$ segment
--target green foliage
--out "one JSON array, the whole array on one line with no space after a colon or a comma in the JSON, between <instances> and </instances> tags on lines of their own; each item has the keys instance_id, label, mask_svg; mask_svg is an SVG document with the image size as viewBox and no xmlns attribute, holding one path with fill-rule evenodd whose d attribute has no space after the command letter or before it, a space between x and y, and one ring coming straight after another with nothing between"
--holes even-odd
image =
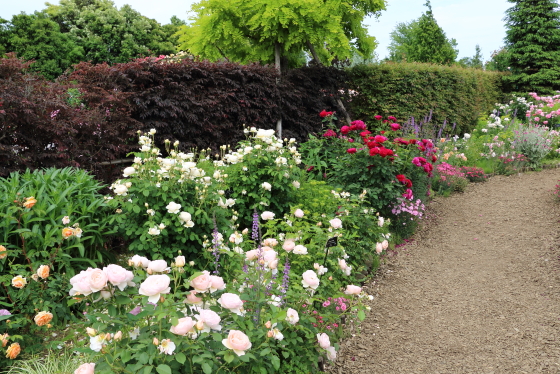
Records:
<instances>
[{"instance_id":1,"label":"green foliage","mask_svg":"<svg viewBox=\"0 0 560 374\"><path fill-rule=\"evenodd\" d=\"M364 57L371 56L376 44L374 38L368 35L362 23L365 16L374 15L385 8L385 0L345 0L336 2L317 0L261 0L257 1L237 0L203 0L193 5L193 10L196 14L190 26L183 26L179 32L180 49L188 50L194 55L214 61L224 59L246 63L251 61L274 62L275 48L279 46L282 57L295 62L300 58L304 50L316 56L324 63L329 64L335 57L339 59L350 58L353 51Z\"/></svg>"},{"instance_id":2,"label":"green foliage","mask_svg":"<svg viewBox=\"0 0 560 374\"><path fill-rule=\"evenodd\" d=\"M487 72L476 69L467 69L456 66L449 67L415 63L406 63L392 64L381 64L356 66L348 70L351 88L357 91L358 95L352 98L351 109L355 116L366 121L372 121L375 115L393 115L403 122L413 117L417 120L426 117L432 109L432 120L436 123L456 123L456 133L468 132L475 127L480 114L488 112L496 102L500 102L501 75L494 72Z\"/></svg>"},{"instance_id":3,"label":"green foliage","mask_svg":"<svg viewBox=\"0 0 560 374\"><path fill-rule=\"evenodd\" d=\"M477 44L475 48L475 55L471 58L467 57L460 59L457 63L462 66L465 67L469 67L478 69L482 69L483 67L483 55L482 57L480 46Z\"/></svg>"},{"instance_id":4,"label":"green foliage","mask_svg":"<svg viewBox=\"0 0 560 374\"><path fill-rule=\"evenodd\" d=\"M535 0L531 1L517 0L508 0L514 6L506 11L506 47L510 69L513 75L503 78L513 85L513 89L518 92L538 92L544 94L551 94L560 89L560 51L557 47L560 43L560 14L557 1L553 0Z\"/></svg>"},{"instance_id":5,"label":"green foliage","mask_svg":"<svg viewBox=\"0 0 560 374\"><path fill-rule=\"evenodd\" d=\"M540 126L534 126L530 125L526 126L521 124L514 129L514 138L512 143L513 149L517 152L522 154L527 157L530 166L534 168L540 166L541 160L549 154L551 150L552 138L549 131L545 128Z\"/></svg>"},{"instance_id":6,"label":"green foliage","mask_svg":"<svg viewBox=\"0 0 560 374\"><path fill-rule=\"evenodd\" d=\"M47 79L53 79L59 76L73 64L79 62L83 56L84 50L67 34L61 32L58 24L50 19L45 13L36 12L30 15L23 13L18 15L14 15L10 23L6 24L5 38L5 43L1 43L6 51L14 52L21 58L27 60L34 60L31 70L37 71L44 75Z\"/></svg>"},{"instance_id":7,"label":"green foliage","mask_svg":"<svg viewBox=\"0 0 560 374\"><path fill-rule=\"evenodd\" d=\"M506 48L501 48L497 50L494 50L491 56L491 59L485 63L485 70L492 71L509 72L511 68L509 65L508 54Z\"/></svg>"},{"instance_id":8,"label":"green foliage","mask_svg":"<svg viewBox=\"0 0 560 374\"><path fill-rule=\"evenodd\" d=\"M389 46L390 55L389 60L401 62L403 61L442 64L450 65L454 62L459 52L455 49L457 44L454 39L447 39L446 35L437 23L433 15L430 3L428 0L425 5L429 8L419 19L406 23L399 23L391 34L391 42Z\"/></svg>"}]
</instances>

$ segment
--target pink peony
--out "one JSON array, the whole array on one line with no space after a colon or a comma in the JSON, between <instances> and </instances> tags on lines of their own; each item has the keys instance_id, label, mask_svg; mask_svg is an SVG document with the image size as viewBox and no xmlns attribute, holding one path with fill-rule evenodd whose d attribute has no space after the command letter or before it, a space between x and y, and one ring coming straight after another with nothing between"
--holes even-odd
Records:
<instances>
[{"instance_id":1,"label":"pink peony","mask_svg":"<svg viewBox=\"0 0 560 374\"><path fill-rule=\"evenodd\" d=\"M243 310L243 302L238 295L230 293L223 293L217 301L223 308L228 309L232 312L239 315L243 315L242 308Z\"/></svg>"},{"instance_id":2,"label":"pink peony","mask_svg":"<svg viewBox=\"0 0 560 374\"><path fill-rule=\"evenodd\" d=\"M207 292L210 288L212 284L212 283L209 272L205 270L202 274L198 276L191 280L190 285L192 287L198 292L202 293Z\"/></svg>"},{"instance_id":3,"label":"pink peony","mask_svg":"<svg viewBox=\"0 0 560 374\"><path fill-rule=\"evenodd\" d=\"M238 356L244 355L246 350L250 349L252 345L247 335L240 331L236 330L230 330L227 338L222 340L223 345L227 347L228 349L232 349Z\"/></svg>"},{"instance_id":4,"label":"pink peony","mask_svg":"<svg viewBox=\"0 0 560 374\"><path fill-rule=\"evenodd\" d=\"M302 275L303 280L302 281L302 285L306 288L310 288L314 290L317 289L318 286L320 282L319 278L317 276L316 272L312 270L306 270Z\"/></svg>"},{"instance_id":5,"label":"pink peony","mask_svg":"<svg viewBox=\"0 0 560 374\"><path fill-rule=\"evenodd\" d=\"M170 288L169 285L171 280L168 275L149 275L146 279L140 286L139 290L139 294L143 295L148 296L148 301L155 304L160 300L160 294L166 294L170 292Z\"/></svg>"},{"instance_id":6,"label":"pink peony","mask_svg":"<svg viewBox=\"0 0 560 374\"><path fill-rule=\"evenodd\" d=\"M317 339L320 347L324 349L328 349L330 346L331 345L329 336L325 333L320 333L322 334L317 334Z\"/></svg>"},{"instance_id":7,"label":"pink peony","mask_svg":"<svg viewBox=\"0 0 560 374\"><path fill-rule=\"evenodd\" d=\"M193 327L197 324L196 323L191 317L186 317L178 319L178 324L174 326L171 326L171 327L170 331L174 334L184 336L187 334L197 334Z\"/></svg>"},{"instance_id":8,"label":"pink peony","mask_svg":"<svg viewBox=\"0 0 560 374\"><path fill-rule=\"evenodd\" d=\"M350 295L356 295L362 292L362 288L354 285L347 285L346 289L344 292L345 294Z\"/></svg>"}]
</instances>

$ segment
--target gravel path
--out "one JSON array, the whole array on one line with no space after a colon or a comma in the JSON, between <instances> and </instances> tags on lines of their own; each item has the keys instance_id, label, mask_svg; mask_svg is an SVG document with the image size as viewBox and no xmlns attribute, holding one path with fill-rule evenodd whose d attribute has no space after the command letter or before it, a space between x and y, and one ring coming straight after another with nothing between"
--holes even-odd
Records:
<instances>
[{"instance_id":1,"label":"gravel path","mask_svg":"<svg viewBox=\"0 0 560 374\"><path fill-rule=\"evenodd\" d=\"M560 203L556 201L552 192L560 176L560 169L551 169L511 176L496 176L481 184L471 184L465 193L446 198L438 197L431 202L428 218L413 242L397 249L398 254L387 257L376 280L365 289L376 297L371 303L372 311L361 326L361 334L343 341L336 364L328 369L332 373L431 373L475 373L479 374L518 373L560 373L560 249Z\"/></svg>"}]
</instances>

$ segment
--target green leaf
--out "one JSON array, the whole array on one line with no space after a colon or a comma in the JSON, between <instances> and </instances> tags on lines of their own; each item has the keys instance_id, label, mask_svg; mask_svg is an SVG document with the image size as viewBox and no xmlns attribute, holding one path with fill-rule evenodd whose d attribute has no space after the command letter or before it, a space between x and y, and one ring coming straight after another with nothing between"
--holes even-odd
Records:
<instances>
[{"instance_id":1,"label":"green leaf","mask_svg":"<svg viewBox=\"0 0 560 374\"><path fill-rule=\"evenodd\" d=\"M162 364L161 364L156 367L156 371L160 374L170 374L172 373L171 369L168 365Z\"/></svg>"},{"instance_id":2,"label":"green leaf","mask_svg":"<svg viewBox=\"0 0 560 374\"><path fill-rule=\"evenodd\" d=\"M205 374L212 374L212 368L209 364L205 362L205 363L202 364L202 369Z\"/></svg>"},{"instance_id":3,"label":"green leaf","mask_svg":"<svg viewBox=\"0 0 560 374\"><path fill-rule=\"evenodd\" d=\"M231 363L232 362L234 358L234 354L230 351L227 351L225 355L224 354L224 359L227 363Z\"/></svg>"},{"instance_id":4,"label":"green leaf","mask_svg":"<svg viewBox=\"0 0 560 374\"><path fill-rule=\"evenodd\" d=\"M272 364L275 369L278 370L280 367L280 360L278 356L274 355L273 354L270 358Z\"/></svg>"},{"instance_id":5,"label":"green leaf","mask_svg":"<svg viewBox=\"0 0 560 374\"><path fill-rule=\"evenodd\" d=\"M175 355L175 357L176 361L180 363L180 364L184 364L186 360L186 355L181 352L180 352Z\"/></svg>"},{"instance_id":6,"label":"green leaf","mask_svg":"<svg viewBox=\"0 0 560 374\"><path fill-rule=\"evenodd\" d=\"M138 206L136 204L133 208L134 213L139 214L141 210L142 209Z\"/></svg>"},{"instance_id":7,"label":"green leaf","mask_svg":"<svg viewBox=\"0 0 560 374\"><path fill-rule=\"evenodd\" d=\"M366 316L364 311L362 310L361 309L358 313L358 319L359 317L360 321L363 321L364 320Z\"/></svg>"},{"instance_id":8,"label":"green leaf","mask_svg":"<svg viewBox=\"0 0 560 374\"><path fill-rule=\"evenodd\" d=\"M143 195L147 197L151 194L150 193L148 189L146 189L143 191Z\"/></svg>"},{"instance_id":9,"label":"green leaf","mask_svg":"<svg viewBox=\"0 0 560 374\"><path fill-rule=\"evenodd\" d=\"M269 354L270 354L271 351L270 348L266 348L264 349L260 352L260 356L265 356Z\"/></svg>"}]
</instances>

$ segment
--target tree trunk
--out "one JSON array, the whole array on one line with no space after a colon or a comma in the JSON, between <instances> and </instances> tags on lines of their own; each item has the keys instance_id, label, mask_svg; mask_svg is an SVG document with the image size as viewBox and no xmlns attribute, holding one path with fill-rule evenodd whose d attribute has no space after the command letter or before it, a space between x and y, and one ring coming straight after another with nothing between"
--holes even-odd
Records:
<instances>
[{"instance_id":1,"label":"tree trunk","mask_svg":"<svg viewBox=\"0 0 560 374\"><path fill-rule=\"evenodd\" d=\"M279 76L277 79L277 84L281 83L280 82L281 72L281 47L280 43L275 43L275 68L277 69ZM277 122L276 127L277 137L282 140L282 121L281 110L280 112L280 117Z\"/></svg>"},{"instance_id":2,"label":"tree trunk","mask_svg":"<svg viewBox=\"0 0 560 374\"><path fill-rule=\"evenodd\" d=\"M311 41L307 41L307 45L313 57L313 59L317 64L322 65L322 64L313 46L310 42Z\"/></svg>"}]
</instances>

